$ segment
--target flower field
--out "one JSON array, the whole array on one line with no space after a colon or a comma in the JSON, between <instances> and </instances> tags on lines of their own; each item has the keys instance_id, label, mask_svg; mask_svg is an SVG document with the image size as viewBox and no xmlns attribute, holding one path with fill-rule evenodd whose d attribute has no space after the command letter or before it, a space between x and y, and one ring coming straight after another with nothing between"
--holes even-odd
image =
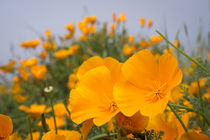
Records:
<instances>
[{"instance_id":1,"label":"flower field","mask_svg":"<svg viewBox=\"0 0 210 140\"><path fill-rule=\"evenodd\" d=\"M100 23L95 16L85 16L83 20L76 23L70 23L63 26L66 30L66 34L62 35L56 35L52 34L50 29L43 30L43 35L37 39L25 41L19 44L20 49L32 54L30 58L24 59L20 57L11 59L9 63L0 66L0 140L95 140L206 140L210 140L210 80L210 49L207 40L203 37L201 33L198 35L196 51L191 50L191 53L186 54L184 44L177 33L173 40L169 40L163 33L153 28L153 20L144 18L140 18L136 21L139 25L139 34L135 35L129 34L126 28L126 15L123 13L117 15L113 13L111 23ZM151 36L146 33L141 33L145 29L157 32ZM185 26L185 32L187 37L187 29Z\"/></svg>"}]
</instances>

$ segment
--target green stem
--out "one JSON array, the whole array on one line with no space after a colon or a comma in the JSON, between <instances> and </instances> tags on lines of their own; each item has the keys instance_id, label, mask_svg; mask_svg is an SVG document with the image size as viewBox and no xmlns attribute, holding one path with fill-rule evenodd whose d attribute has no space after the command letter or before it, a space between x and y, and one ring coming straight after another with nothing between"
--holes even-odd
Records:
<instances>
[{"instance_id":1,"label":"green stem","mask_svg":"<svg viewBox=\"0 0 210 140\"><path fill-rule=\"evenodd\" d=\"M206 115L204 113L195 111L194 109L181 105L174 104L170 103L167 103L174 107L176 107L182 109L186 109L187 111L196 113L203 117L204 121L205 120L209 127L210 127L210 123L208 119L208 117L206 117Z\"/></svg>"},{"instance_id":2,"label":"green stem","mask_svg":"<svg viewBox=\"0 0 210 140\"><path fill-rule=\"evenodd\" d=\"M42 113L41 116L41 120L43 129L45 133L49 131L48 130L47 127L44 113Z\"/></svg>"},{"instance_id":3,"label":"green stem","mask_svg":"<svg viewBox=\"0 0 210 140\"><path fill-rule=\"evenodd\" d=\"M32 133L31 120L29 116L27 118L29 131L31 140L33 140Z\"/></svg>"},{"instance_id":4,"label":"green stem","mask_svg":"<svg viewBox=\"0 0 210 140\"><path fill-rule=\"evenodd\" d=\"M200 102L201 106L201 112L203 113L204 112L204 108L203 104L202 95L200 84L199 80L197 80L198 87L199 93Z\"/></svg>"},{"instance_id":5,"label":"green stem","mask_svg":"<svg viewBox=\"0 0 210 140\"><path fill-rule=\"evenodd\" d=\"M52 115L54 120L55 131L57 135L57 128L55 114L53 105L51 93L47 93L48 95L49 100L52 111Z\"/></svg>"},{"instance_id":6,"label":"green stem","mask_svg":"<svg viewBox=\"0 0 210 140\"><path fill-rule=\"evenodd\" d=\"M188 59L196 64L197 64L198 68L199 67L209 75L210 75L210 71L205 67L201 64L185 53L180 49L177 47L172 43L163 35L157 30L155 31L168 43L175 49L181 53L183 55L188 58Z\"/></svg>"},{"instance_id":7,"label":"green stem","mask_svg":"<svg viewBox=\"0 0 210 140\"><path fill-rule=\"evenodd\" d=\"M168 105L169 106L171 110L177 118L182 126L186 133L188 133L188 131L186 127L183 122L174 109L169 102Z\"/></svg>"},{"instance_id":8,"label":"green stem","mask_svg":"<svg viewBox=\"0 0 210 140\"><path fill-rule=\"evenodd\" d=\"M103 138L107 138L108 137L107 134L100 134L102 135L98 135L89 139L90 140L99 140ZM118 133L111 133L110 132L109 137L114 136L118 135L116 134Z\"/></svg>"}]
</instances>

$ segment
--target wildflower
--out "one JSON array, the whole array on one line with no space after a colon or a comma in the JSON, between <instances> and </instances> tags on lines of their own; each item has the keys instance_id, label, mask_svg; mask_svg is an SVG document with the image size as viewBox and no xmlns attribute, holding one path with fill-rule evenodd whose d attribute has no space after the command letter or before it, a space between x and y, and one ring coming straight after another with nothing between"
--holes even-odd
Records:
<instances>
[{"instance_id":1,"label":"wildflower","mask_svg":"<svg viewBox=\"0 0 210 140\"><path fill-rule=\"evenodd\" d=\"M56 52L55 52L54 56L59 59L63 60L69 55L70 55L69 51L65 49L62 49L60 50Z\"/></svg>"},{"instance_id":2,"label":"wildflower","mask_svg":"<svg viewBox=\"0 0 210 140\"><path fill-rule=\"evenodd\" d=\"M77 76L75 75L77 74L72 73L74 74L70 74L68 79L68 83L67 84L68 88L73 89L76 87L78 80Z\"/></svg>"},{"instance_id":3,"label":"wildflower","mask_svg":"<svg viewBox=\"0 0 210 140\"><path fill-rule=\"evenodd\" d=\"M81 135L80 133L76 131L62 130L58 130L58 134L57 135L53 129L52 131L50 131L46 133L43 135L41 140L79 140L81 139Z\"/></svg>"},{"instance_id":4,"label":"wildflower","mask_svg":"<svg viewBox=\"0 0 210 140\"><path fill-rule=\"evenodd\" d=\"M16 70L18 71L17 72L20 74L20 78L24 81L28 81L29 79L29 72L24 68L20 68Z\"/></svg>"},{"instance_id":5,"label":"wildflower","mask_svg":"<svg viewBox=\"0 0 210 140\"><path fill-rule=\"evenodd\" d=\"M9 138L9 140L22 140L22 139L18 134L18 132L16 132L12 134Z\"/></svg>"},{"instance_id":6,"label":"wildflower","mask_svg":"<svg viewBox=\"0 0 210 140\"><path fill-rule=\"evenodd\" d=\"M177 40L176 39L173 43L175 47L179 47L180 46L180 42Z\"/></svg>"},{"instance_id":7,"label":"wildflower","mask_svg":"<svg viewBox=\"0 0 210 140\"><path fill-rule=\"evenodd\" d=\"M44 88L44 92L49 93L53 91L53 86L49 86L49 87Z\"/></svg>"},{"instance_id":8,"label":"wildflower","mask_svg":"<svg viewBox=\"0 0 210 140\"><path fill-rule=\"evenodd\" d=\"M84 62L80 67L78 71L79 82L76 88L72 90L71 89L70 98L71 118L73 122L79 124L89 119L93 119L94 124L98 126L100 126L106 123L112 119L119 111L119 110L113 98L113 88L114 84L117 79L120 69L121 65L119 62L112 58L105 58L104 60L99 57L93 57Z\"/></svg>"},{"instance_id":9,"label":"wildflower","mask_svg":"<svg viewBox=\"0 0 210 140\"><path fill-rule=\"evenodd\" d=\"M89 22L92 24L94 24L96 21L97 17L95 16L90 16L89 18Z\"/></svg>"},{"instance_id":10,"label":"wildflower","mask_svg":"<svg viewBox=\"0 0 210 140\"><path fill-rule=\"evenodd\" d=\"M139 20L141 28L142 27L144 27L145 23L145 18L140 18Z\"/></svg>"},{"instance_id":11,"label":"wildflower","mask_svg":"<svg viewBox=\"0 0 210 140\"><path fill-rule=\"evenodd\" d=\"M163 131L164 133L164 135L162 137L163 140L175 140L177 135L176 127L172 121L166 119L166 114L158 114L158 115L151 118L148 125L146 129L153 129L157 131Z\"/></svg>"},{"instance_id":12,"label":"wildflower","mask_svg":"<svg viewBox=\"0 0 210 140\"><path fill-rule=\"evenodd\" d=\"M44 42L42 45L43 47L46 51L51 50L56 50L57 48L57 46L55 42Z\"/></svg>"},{"instance_id":13,"label":"wildflower","mask_svg":"<svg viewBox=\"0 0 210 140\"><path fill-rule=\"evenodd\" d=\"M0 114L0 139L6 139L12 134L13 128L12 119L11 121L10 117L2 114Z\"/></svg>"},{"instance_id":14,"label":"wildflower","mask_svg":"<svg viewBox=\"0 0 210 140\"><path fill-rule=\"evenodd\" d=\"M120 14L119 19L120 17L120 21L125 22L126 21L126 17L125 13L121 13L123 14Z\"/></svg>"},{"instance_id":15,"label":"wildflower","mask_svg":"<svg viewBox=\"0 0 210 140\"><path fill-rule=\"evenodd\" d=\"M27 60L26 61L25 63L26 67L31 67L36 65L38 61L38 59L36 58L31 58Z\"/></svg>"},{"instance_id":16,"label":"wildflower","mask_svg":"<svg viewBox=\"0 0 210 140\"><path fill-rule=\"evenodd\" d=\"M70 46L68 50L70 55L74 55L78 53L79 47L79 45L74 45Z\"/></svg>"},{"instance_id":17,"label":"wildflower","mask_svg":"<svg viewBox=\"0 0 210 140\"><path fill-rule=\"evenodd\" d=\"M183 96L181 88L178 86L174 88L171 90L171 95L169 100L174 103L177 104L178 103L180 98Z\"/></svg>"},{"instance_id":18,"label":"wildflower","mask_svg":"<svg viewBox=\"0 0 210 140\"><path fill-rule=\"evenodd\" d=\"M46 58L47 54L48 53L44 51L40 53L39 56L40 57L44 59Z\"/></svg>"},{"instance_id":19,"label":"wildflower","mask_svg":"<svg viewBox=\"0 0 210 140\"><path fill-rule=\"evenodd\" d=\"M148 116L152 116L163 112L168 102L170 95L171 90L181 82L182 78L182 74L181 70L177 67L177 61L175 57L169 54L165 54L160 57L158 63L155 58L149 50L145 49L140 51L131 57L123 64L122 69L122 76L121 80L117 82L114 88L114 98L118 106L123 114L127 116L131 116L139 110L141 111L142 115Z\"/></svg>"},{"instance_id":20,"label":"wildflower","mask_svg":"<svg viewBox=\"0 0 210 140\"><path fill-rule=\"evenodd\" d=\"M40 40L31 40L23 42L19 45L22 47L25 48L35 48L40 44Z\"/></svg>"},{"instance_id":21,"label":"wildflower","mask_svg":"<svg viewBox=\"0 0 210 140\"><path fill-rule=\"evenodd\" d=\"M128 42L131 43L133 43L134 39L134 36L132 35L131 34L128 38Z\"/></svg>"},{"instance_id":22,"label":"wildflower","mask_svg":"<svg viewBox=\"0 0 210 140\"><path fill-rule=\"evenodd\" d=\"M162 42L163 38L161 36L157 35L158 36L151 36L150 39L151 43L153 44Z\"/></svg>"},{"instance_id":23,"label":"wildflower","mask_svg":"<svg viewBox=\"0 0 210 140\"><path fill-rule=\"evenodd\" d=\"M122 130L127 134L132 133L139 133L143 131L147 126L149 121L149 117L144 116L139 112L138 112L133 115L134 116L128 117L124 116L122 113L118 113L116 119L117 124L117 128Z\"/></svg>"},{"instance_id":24,"label":"wildflower","mask_svg":"<svg viewBox=\"0 0 210 140\"><path fill-rule=\"evenodd\" d=\"M14 98L16 102L21 103L25 102L28 98L28 96L18 95L20 94L14 94L13 97Z\"/></svg>"},{"instance_id":25,"label":"wildflower","mask_svg":"<svg viewBox=\"0 0 210 140\"><path fill-rule=\"evenodd\" d=\"M36 80L43 80L46 72L47 70L45 65L36 65L38 66L33 66L30 70L32 74Z\"/></svg>"},{"instance_id":26,"label":"wildflower","mask_svg":"<svg viewBox=\"0 0 210 140\"><path fill-rule=\"evenodd\" d=\"M210 140L210 139L207 135L200 133L199 134L193 131L192 131L188 133L184 133L180 138L180 140Z\"/></svg>"},{"instance_id":27,"label":"wildflower","mask_svg":"<svg viewBox=\"0 0 210 140\"><path fill-rule=\"evenodd\" d=\"M12 72L14 69L14 67L16 63L17 62L13 60L8 63L8 64L0 66L0 69L1 71L6 73L7 72Z\"/></svg>"},{"instance_id":28,"label":"wildflower","mask_svg":"<svg viewBox=\"0 0 210 140\"><path fill-rule=\"evenodd\" d=\"M146 48L150 47L152 45L150 43L144 40L141 40L139 43L140 47L145 49Z\"/></svg>"},{"instance_id":29,"label":"wildflower","mask_svg":"<svg viewBox=\"0 0 210 140\"><path fill-rule=\"evenodd\" d=\"M55 116L60 118L64 118L66 114L67 115L68 114L65 107L63 103L56 103L58 104L54 105L54 108ZM50 107L48 111L49 111L50 113L51 109Z\"/></svg>"},{"instance_id":30,"label":"wildflower","mask_svg":"<svg viewBox=\"0 0 210 140\"><path fill-rule=\"evenodd\" d=\"M32 104L28 109L28 107L23 105L19 106L19 110L23 111L30 115L32 118L36 119L40 117L42 113L46 113L47 112L46 107L46 105L40 105Z\"/></svg>"},{"instance_id":31,"label":"wildflower","mask_svg":"<svg viewBox=\"0 0 210 140\"><path fill-rule=\"evenodd\" d=\"M46 123L48 126L50 130L55 130L54 119L53 117L49 117L51 118L46 118ZM56 119L56 127L59 128L60 128L64 126L64 118L62 117L58 117L54 118ZM38 124L38 126L42 126L41 120ZM49 108L48 110L50 110Z\"/></svg>"},{"instance_id":32,"label":"wildflower","mask_svg":"<svg viewBox=\"0 0 210 140\"><path fill-rule=\"evenodd\" d=\"M33 140L39 140L40 134L40 132L32 132L32 136ZM27 138L24 140L31 140L30 134L28 134Z\"/></svg>"},{"instance_id":33,"label":"wildflower","mask_svg":"<svg viewBox=\"0 0 210 140\"><path fill-rule=\"evenodd\" d=\"M168 53L173 54L173 48L170 47L170 48L164 50L164 54Z\"/></svg>"},{"instance_id":34,"label":"wildflower","mask_svg":"<svg viewBox=\"0 0 210 140\"><path fill-rule=\"evenodd\" d=\"M50 29L46 29L48 30L45 30L45 34L48 41L51 37L51 33Z\"/></svg>"},{"instance_id":35,"label":"wildflower","mask_svg":"<svg viewBox=\"0 0 210 140\"><path fill-rule=\"evenodd\" d=\"M154 21L150 20L148 22L148 27L151 28L153 24L153 22Z\"/></svg>"},{"instance_id":36,"label":"wildflower","mask_svg":"<svg viewBox=\"0 0 210 140\"><path fill-rule=\"evenodd\" d=\"M133 54L136 50L136 48L137 47L133 46L124 45L123 49L123 53L125 56L129 56Z\"/></svg>"},{"instance_id":37,"label":"wildflower","mask_svg":"<svg viewBox=\"0 0 210 140\"><path fill-rule=\"evenodd\" d=\"M116 13L114 11L112 14L112 19L115 23L116 19Z\"/></svg>"},{"instance_id":38,"label":"wildflower","mask_svg":"<svg viewBox=\"0 0 210 140\"><path fill-rule=\"evenodd\" d=\"M197 81L193 81L190 85L189 90L189 95L192 95L197 96L199 92L198 85ZM200 88L203 88L206 84L208 80L207 78L202 78L199 80Z\"/></svg>"},{"instance_id":39,"label":"wildflower","mask_svg":"<svg viewBox=\"0 0 210 140\"><path fill-rule=\"evenodd\" d=\"M65 28L72 34L76 31L75 30L74 24L68 24L64 26L66 27Z\"/></svg>"},{"instance_id":40,"label":"wildflower","mask_svg":"<svg viewBox=\"0 0 210 140\"><path fill-rule=\"evenodd\" d=\"M93 126L93 121L94 120L90 119L86 121L85 121L80 129L80 130L82 134L83 140L87 140L86 139L89 133Z\"/></svg>"},{"instance_id":41,"label":"wildflower","mask_svg":"<svg viewBox=\"0 0 210 140\"><path fill-rule=\"evenodd\" d=\"M13 78L13 82L15 83L19 83L21 81L20 77L16 76L14 77Z\"/></svg>"}]
</instances>

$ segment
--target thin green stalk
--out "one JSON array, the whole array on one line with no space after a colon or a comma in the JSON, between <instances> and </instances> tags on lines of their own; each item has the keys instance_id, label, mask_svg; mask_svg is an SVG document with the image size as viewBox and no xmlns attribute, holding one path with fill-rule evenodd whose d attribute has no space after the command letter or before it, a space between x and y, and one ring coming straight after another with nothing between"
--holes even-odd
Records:
<instances>
[{"instance_id":1,"label":"thin green stalk","mask_svg":"<svg viewBox=\"0 0 210 140\"><path fill-rule=\"evenodd\" d=\"M32 133L31 120L29 116L27 118L29 131L31 140L33 140Z\"/></svg>"},{"instance_id":2,"label":"thin green stalk","mask_svg":"<svg viewBox=\"0 0 210 140\"><path fill-rule=\"evenodd\" d=\"M49 131L48 130L47 127L44 113L42 113L41 116L41 120L43 129L45 133Z\"/></svg>"},{"instance_id":3,"label":"thin green stalk","mask_svg":"<svg viewBox=\"0 0 210 140\"><path fill-rule=\"evenodd\" d=\"M203 117L204 121L205 120L209 127L210 127L210 123L208 119L208 117L206 117L206 115L204 113L195 111L194 109L181 105L174 104L170 103L167 103L174 107L176 107L182 109L186 109L187 111L196 113Z\"/></svg>"},{"instance_id":4,"label":"thin green stalk","mask_svg":"<svg viewBox=\"0 0 210 140\"><path fill-rule=\"evenodd\" d=\"M188 131L186 127L183 122L174 109L171 105L171 104L168 103L168 105L171 110L177 118L182 126L186 133L188 133Z\"/></svg>"},{"instance_id":5,"label":"thin green stalk","mask_svg":"<svg viewBox=\"0 0 210 140\"><path fill-rule=\"evenodd\" d=\"M200 101L201 109L202 114L204 112L204 108L203 104L202 95L200 84L199 80L197 80L198 88Z\"/></svg>"},{"instance_id":6,"label":"thin green stalk","mask_svg":"<svg viewBox=\"0 0 210 140\"><path fill-rule=\"evenodd\" d=\"M181 53L183 55L188 58L188 59L196 64L197 64L198 68L199 67L209 75L210 75L210 71L205 67L201 64L188 55L180 49L177 47L172 43L163 35L157 30L155 31L168 43L175 49Z\"/></svg>"},{"instance_id":7,"label":"thin green stalk","mask_svg":"<svg viewBox=\"0 0 210 140\"><path fill-rule=\"evenodd\" d=\"M54 120L55 131L57 135L57 128L55 114L53 105L51 93L47 93L48 95L49 100L52 111L52 115Z\"/></svg>"},{"instance_id":8,"label":"thin green stalk","mask_svg":"<svg viewBox=\"0 0 210 140\"><path fill-rule=\"evenodd\" d=\"M103 138L107 138L107 134L100 134L102 135L98 135L91 138L88 140L101 140ZM109 137L114 136L118 135L116 134L118 133L111 133L110 132Z\"/></svg>"}]
</instances>

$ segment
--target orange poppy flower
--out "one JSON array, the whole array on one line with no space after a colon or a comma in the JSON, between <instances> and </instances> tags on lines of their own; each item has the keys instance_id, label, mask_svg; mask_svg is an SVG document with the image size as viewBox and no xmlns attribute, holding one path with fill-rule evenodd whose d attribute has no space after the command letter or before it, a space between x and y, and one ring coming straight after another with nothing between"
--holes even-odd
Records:
<instances>
[{"instance_id":1,"label":"orange poppy flower","mask_svg":"<svg viewBox=\"0 0 210 140\"><path fill-rule=\"evenodd\" d=\"M185 133L181 136L179 140L210 140L210 139L207 135L200 133L199 134L193 131L192 131L188 133Z\"/></svg>"},{"instance_id":2,"label":"orange poppy flower","mask_svg":"<svg viewBox=\"0 0 210 140\"><path fill-rule=\"evenodd\" d=\"M43 135L41 140L79 140L81 139L81 135L80 133L76 131L62 130L58 130L58 134L57 135L53 129L52 131L50 131Z\"/></svg>"},{"instance_id":3,"label":"orange poppy flower","mask_svg":"<svg viewBox=\"0 0 210 140\"><path fill-rule=\"evenodd\" d=\"M149 116L155 115L163 112L168 102L170 95L171 90L181 82L182 78L182 73L181 69L177 65L177 61L175 57L169 54L165 54L159 57L158 64L155 58L149 50L146 49L139 52L132 56L123 64L122 69L122 77L120 81L115 84L114 91L114 98L118 106L123 114L127 116L131 116L139 110L141 111L142 115Z\"/></svg>"},{"instance_id":4,"label":"orange poppy flower","mask_svg":"<svg viewBox=\"0 0 210 140\"><path fill-rule=\"evenodd\" d=\"M30 70L32 74L36 80L43 80L46 72L47 70L45 65L36 65L38 66L33 66Z\"/></svg>"},{"instance_id":5,"label":"orange poppy flower","mask_svg":"<svg viewBox=\"0 0 210 140\"><path fill-rule=\"evenodd\" d=\"M119 110L113 98L113 88L115 81L116 83L117 78L116 74L119 74L121 65L119 62L112 58L105 58L104 60L99 57L95 57L91 58L84 62L81 66L78 71L79 82L76 88L72 90L71 89L70 98L71 118L75 123L80 124L86 120L93 119L94 124L98 126L100 126L106 123L112 119L112 117L116 115L119 111ZM111 76L114 75L116 76Z\"/></svg>"},{"instance_id":6,"label":"orange poppy flower","mask_svg":"<svg viewBox=\"0 0 210 140\"><path fill-rule=\"evenodd\" d=\"M10 117L6 116L7 115L0 114L0 139L4 139L7 138L12 134L13 128L12 119L11 121Z\"/></svg>"}]
</instances>

